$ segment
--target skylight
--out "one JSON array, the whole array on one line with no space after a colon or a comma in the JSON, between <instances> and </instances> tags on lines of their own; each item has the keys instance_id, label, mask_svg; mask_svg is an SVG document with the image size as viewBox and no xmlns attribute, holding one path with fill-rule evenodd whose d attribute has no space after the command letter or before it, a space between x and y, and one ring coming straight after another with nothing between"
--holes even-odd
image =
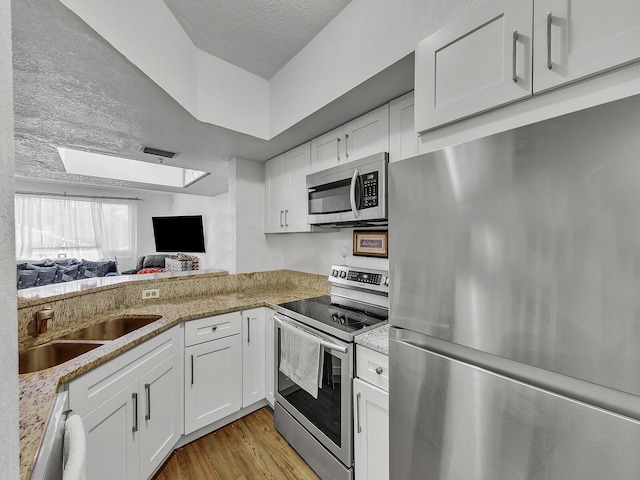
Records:
<instances>
[{"instance_id":1,"label":"skylight","mask_svg":"<svg viewBox=\"0 0 640 480\"><path fill-rule=\"evenodd\" d=\"M116 157L58 147L58 151L67 173L97 177L181 188L187 188L210 173L201 171Z\"/></svg>"}]
</instances>

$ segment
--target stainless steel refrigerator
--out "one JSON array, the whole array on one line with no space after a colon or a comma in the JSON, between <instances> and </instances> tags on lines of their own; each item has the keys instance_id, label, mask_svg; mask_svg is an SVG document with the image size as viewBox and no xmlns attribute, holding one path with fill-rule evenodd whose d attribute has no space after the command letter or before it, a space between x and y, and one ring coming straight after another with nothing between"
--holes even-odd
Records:
<instances>
[{"instance_id":1,"label":"stainless steel refrigerator","mask_svg":"<svg viewBox=\"0 0 640 480\"><path fill-rule=\"evenodd\" d=\"M389 165L390 324L390 478L432 480L612 480L640 479L640 97L631 97Z\"/></svg>"}]
</instances>

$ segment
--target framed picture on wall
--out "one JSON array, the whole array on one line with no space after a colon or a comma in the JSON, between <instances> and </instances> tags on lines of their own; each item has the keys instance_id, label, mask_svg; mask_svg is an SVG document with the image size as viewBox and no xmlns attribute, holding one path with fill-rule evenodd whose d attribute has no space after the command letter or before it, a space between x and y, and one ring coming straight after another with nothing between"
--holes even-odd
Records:
<instances>
[{"instance_id":1,"label":"framed picture on wall","mask_svg":"<svg viewBox=\"0 0 640 480\"><path fill-rule=\"evenodd\" d=\"M379 257L388 258L388 231L353 231L353 255L358 256Z\"/></svg>"}]
</instances>

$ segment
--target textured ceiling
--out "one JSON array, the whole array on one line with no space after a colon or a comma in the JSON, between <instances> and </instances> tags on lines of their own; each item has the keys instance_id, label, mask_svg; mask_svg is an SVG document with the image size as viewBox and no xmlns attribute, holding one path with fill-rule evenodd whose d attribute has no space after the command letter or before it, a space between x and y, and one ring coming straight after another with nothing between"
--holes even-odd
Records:
<instances>
[{"instance_id":1,"label":"textured ceiling","mask_svg":"<svg viewBox=\"0 0 640 480\"><path fill-rule=\"evenodd\" d=\"M15 173L17 177L49 181L175 192L214 196L228 190L228 160L235 158L264 161L342 124L412 89L413 85L413 55L403 59L276 137L268 141L198 121L170 96L60 2L47 0L12 1L13 52L14 56L14 105L16 154ZM182 189L69 174L65 171L56 146L151 162L159 161L138 151L140 144L179 153L175 158L163 160L165 164L212 172L209 176L186 189Z\"/></svg>"},{"instance_id":2,"label":"textured ceiling","mask_svg":"<svg viewBox=\"0 0 640 480\"><path fill-rule=\"evenodd\" d=\"M351 0L169 0L163 0L198 48L217 57L264 78L269 79L278 71L320 32Z\"/></svg>"}]
</instances>

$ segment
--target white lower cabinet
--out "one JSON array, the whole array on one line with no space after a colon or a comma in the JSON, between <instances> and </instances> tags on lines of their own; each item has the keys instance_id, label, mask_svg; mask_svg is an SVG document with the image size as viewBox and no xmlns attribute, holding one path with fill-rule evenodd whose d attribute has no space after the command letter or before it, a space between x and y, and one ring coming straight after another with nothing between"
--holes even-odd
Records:
<instances>
[{"instance_id":1,"label":"white lower cabinet","mask_svg":"<svg viewBox=\"0 0 640 480\"><path fill-rule=\"evenodd\" d=\"M140 478L145 479L150 478L154 471L170 454L182 433L182 383L181 358L180 353L176 353L139 379L138 386L139 395L138 416L138 422L140 434Z\"/></svg>"},{"instance_id":2,"label":"white lower cabinet","mask_svg":"<svg viewBox=\"0 0 640 480\"><path fill-rule=\"evenodd\" d=\"M354 471L356 480L389 480L389 396L387 391L361 378L373 378L368 370L368 365L373 361L377 366L374 375L380 375L380 380L373 381L387 389L388 375L385 382L385 374L388 370L388 357L384 355L357 345L357 372L359 378L353 379L354 419ZM361 351L369 361L361 365L358 361L362 358Z\"/></svg>"},{"instance_id":3,"label":"white lower cabinet","mask_svg":"<svg viewBox=\"0 0 640 480\"><path fill-rule=\"evenodd\" d=\"M180 346L181 342L181 327L175 327L75 379L68 384L69 398L69 407L82 417L87 437L87 478L99 480L117 478L128 479L148 479L173 449L182 433L182 376Z\"/></svg>"},{"instance_id":4,"label":"white lower cabinet","mask_svg":"<svg viewBox=\"0 0 640 480\"><path fill-rule=\"evenodd\" d=\"M185 382L184 401L185 435L197 430L240 410L242 402L242 347L240 333L185 348ZM240 313L237 311L237 321L240 322Z\"/></svg>"},{"instance_id":5,"label":"white lower cabinet","mask_svg":"<svg viewBox=\"0 0 640 480\"><path fill-rule=\"evenodd\" d=\"M265 359L265 308L257 308L242 312L242 384L243 388L242 395L242 406L243 408L253 404L265 398L265 374L266 370Z\"/></svg>"},{"instance_id":6,"label":"white lower cabinet","mask_svg":"<svg viewBox=\"0 0 640 480\"><path fill-rule=\"evenodd\" d=\"M275 311L269 308L265 308L265 391L265 396L271 407L274 408L275 396L274 397L275 381L275 367L276 363L275 356L275 338L274 317Z\"/></svg>"},{"instance_id":7,"label":"white lower cabinet","mask_svg":"<svg viewBox=\"0 0 640 480\"><path fill-rule=\"evenodd\" d=\"M126 480L142 478L139 471L140 458L139 453L139 435L133 430L138 391L138 386L136 381L122 390L88 414L83 417L83 422L86 433L87 443L87 451L86 468L87 478L98 480L109 480L117 478Z\"/></svg>"}]
</instances>

